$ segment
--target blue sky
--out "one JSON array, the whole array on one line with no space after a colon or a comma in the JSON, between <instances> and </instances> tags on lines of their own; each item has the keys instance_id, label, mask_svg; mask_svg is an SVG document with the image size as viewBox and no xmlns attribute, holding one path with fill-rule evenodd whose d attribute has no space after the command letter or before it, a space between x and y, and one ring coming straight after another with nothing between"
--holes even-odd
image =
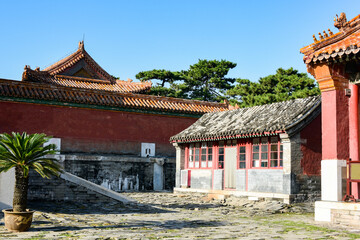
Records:
<instances>
[{"instance_id":1,"label":"blue sky","mask_svg":"<svg viewBox=\"0 0 360 240\"><path fill-rule=\"evenodd\" d=\"M128 78L135 79L137 72L154 69L184 70L201 59L224 59L237 63L237 67L229 71L229 77L247 78L253 81L273 73L280 67L286 68L293 67L305 73L307 70L298 49L313 42L312 35L329 28L335 33L339 31L332 25L335 15L345 11L348 21L360 13L360 0L317 0L285 1L201 0L189 0L97 1L49 1L10 1L0 0L1 35L0 40L0 78L20 80L25 64L43 69L75 51L85 34L85 49L107 72L124 80Z\"/></svg>"}]
</instances>

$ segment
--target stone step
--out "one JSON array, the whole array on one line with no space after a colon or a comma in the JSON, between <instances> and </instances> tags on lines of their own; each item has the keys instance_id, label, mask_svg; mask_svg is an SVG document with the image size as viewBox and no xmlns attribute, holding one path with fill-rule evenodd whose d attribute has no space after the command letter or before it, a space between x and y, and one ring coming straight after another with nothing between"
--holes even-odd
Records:
<instances>
[{"instance_id":1,"label":"stone step","mask_svg":"<svg viewBox=\"0 0 360 240\"><path fill-rule=\"evenodd\" d=\"M98 185L87 180L74 175L70 173L64 171L59 177L65 180L81 186L98 193L116 200L125 203L136 203L136 200L133 199L122 194L106 188L102 186Z\"/></svg>"}]
</instances>

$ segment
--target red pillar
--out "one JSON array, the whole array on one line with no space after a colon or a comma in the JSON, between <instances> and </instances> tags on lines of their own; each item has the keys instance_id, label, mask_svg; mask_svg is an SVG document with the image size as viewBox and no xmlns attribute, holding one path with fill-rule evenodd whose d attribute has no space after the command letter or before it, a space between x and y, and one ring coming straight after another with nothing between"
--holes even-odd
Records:
<instances>
[{"instance_id":1,"label":"red pillar","mask_svg":"<svg viewBox=\"0 0 360 240\"><path fill-rule=\"evenodd\" d=\"M329 66L325 64L322 64L315 66L315 77L319 84L319 87L322 93L322 160L346 160L349 156L349 97L345 95L345 90L349 85L348 80L339 74L343 69L339 69L340 67L335 65L333 66Z\"/></svg>"},{"instance_id":2,"label":"red pillar","mask_svg":"<svg viewBox=\"0 0 360 240\"><path fill-rule=\"evenodd\" d=\"M322 155L322 159L326 160L329 159L341 159L346 160L349 155L349 150L348 146L349 140L349 125L348 100L345 95L343 90L334 90L330 91L322 92Z\"/></svg>"},{"instance_id":3,"label":"red pillar","mask_svg":"<svg viewBox=\"0 0 360 240\"><path fill-rule=\"evenodd\" d=\"M322 151L321 174L322 201L341 201L345 193L343 190L344 188L343 181L346 176L344 174L344 169L346 166L346 161L349 157L349 97L345 95L345 90L349 85L348 79L344 76L345 70L343 65L328 65L324 63L313 66L312 72L319 84L319 87L322 93Z\"/></svg>"},{"instance_id":4,"label":"red pillar","mask_svg":"<svg viewBox=\"0 0 360 240\"><path fill-rule=\"evenodd\" d=\"M359 118L358 101L359 103L358 94L358 86L355 84L350 84L349 87L351 90L351 96L349 102L349 135L350 139L349 140L350 156L351 160L355 161L359 161ZM352 183L351 187L352 193L356 199L359 199L359 183Z\"/></svg>"}]
</instances>

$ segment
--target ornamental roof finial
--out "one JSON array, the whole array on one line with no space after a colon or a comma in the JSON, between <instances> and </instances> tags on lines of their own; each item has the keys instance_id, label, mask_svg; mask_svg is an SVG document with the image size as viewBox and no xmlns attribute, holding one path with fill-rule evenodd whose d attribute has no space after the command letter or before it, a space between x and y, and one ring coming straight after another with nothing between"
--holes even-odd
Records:
<instances>
[{"instance_id":1,"label":"ornamental roof finial","mask_svg":"<svg viewBox=\"0 0 360 240\"><path fill-rule=\"evenodd\" d=\"M323 31L324 37L325 38L329 37L329 36L326 32L325 30Z\"/></svg>"},{"instance_id":2,"label":"ornamental roof finial","mask_svg":"<svg viewBox=\"0 0 360 240\"><path fill-rule=\"evenodd\" d=\"M318 33L320 40L323 40L324 38L321 34L320 32Z\"/></svg>"},{"instance_id":3,"label":"ornamental roof finial","mask_svg":"<svg viewBox=\"0 0 360 240\"><path fill-rule=\"evenodd\" d=\"M314 33L313 38L314 42L317 43L318 41L315 36L315 35Z\"/></svg>"},{"instance_id":4,"label":"ornamental roof finial","mask_svg":"<svg viewBox=\"0 0 360 240\"><path fill-rule=\"evenodd\" d=\"M79 44L78 49L80 50L84 50L84 41L80 41Z\"/></svg>"},{"instance_id":5,"label":"ornamental roof finial","mask_svg":"<svg viewBox=\"0 0 360 240\"><path fill-rule=\"evenodd\" d=\"M341 31L342 31L346 30L349 26L349 24L347 20L346 15L343 11L340 15L340 18L336 13L336 18L334 18L334 26L340 30Z\"/></svg>"}]
</instances>

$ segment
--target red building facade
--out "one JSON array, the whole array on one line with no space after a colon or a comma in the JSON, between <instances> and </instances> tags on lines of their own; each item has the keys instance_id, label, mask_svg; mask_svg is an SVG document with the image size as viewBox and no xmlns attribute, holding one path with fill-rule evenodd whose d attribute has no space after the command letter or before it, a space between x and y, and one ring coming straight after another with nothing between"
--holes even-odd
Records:
<instances>
[{"instance_id":1,"label":"red building facade","mask_svg":"<svg viewBox=\"0 0 360 240\"><path fill-rule=\"evenodd\" d=\"M25 66L22 81L0 79L0 132L15 132L44 133L53 137L60 150L60 156L66 171L87 180L116 191L137 190L154 190L170 189L174 186L175 166L175 150L169 142L170 137L195 122L204 113L215 111L224 111L229 107L225 104L213 103L154 96L144 94L151 88L151 82L137 83L130 80L125 81L114 78L98 65L85 50L83 42L80 41L78 50L58 62L43 70L38 69L32 70L29 66ZM34 193L29 194L41 198L41 194ZM41 191L41 188L34 187L32 191Z\"/></svg>"},{"instance_id":2,"label":"red building facade","mask_svg":"<svg viewBox=\"0 0 360 240\"><path fill-rule=\"evenodd\" d=\"M177 150L177 182L175 190L183 192L200 192L242 196L275 198L282 199L286 202L297 201L314 200L319 197L320 189L321 134L320 96L307 98L223 112L209 113L203 116L196 122L188 128L171 138Z\"/></svg>"}]
</instances>

